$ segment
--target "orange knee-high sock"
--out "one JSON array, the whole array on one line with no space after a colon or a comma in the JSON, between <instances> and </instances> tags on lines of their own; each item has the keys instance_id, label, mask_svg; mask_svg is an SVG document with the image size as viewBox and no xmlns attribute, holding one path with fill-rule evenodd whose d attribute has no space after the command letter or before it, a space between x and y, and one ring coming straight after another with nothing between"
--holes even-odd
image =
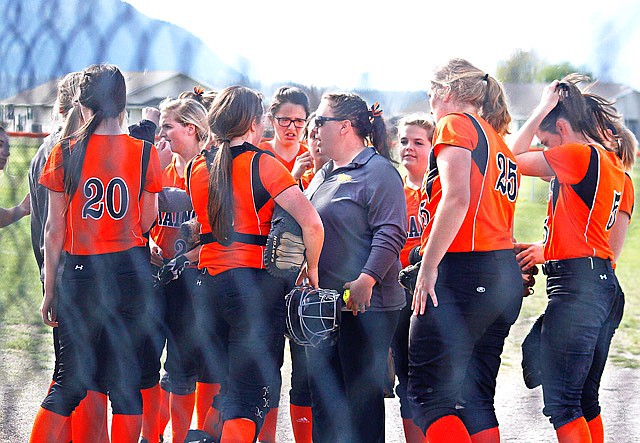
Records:
<instances>
[{"instance_id":1,"label":"orange knee-high sock","mask_svg":"<svg viewBox=\"0 0 640 443\"><path fill-rule=\"evenodd\" d=\"M256 426L254 422L248 419L242 418L225 421L223 427L220 443L249 443L254 441L256 430Z\"/></svg>"},{"instance_id":2,"label":"orange knee-high sock","mask_svg":"<svg viewBox=\"0 0 640 443\"><path fill-rule=\"evenodd\" d=\"M163 435L168 423L170 419L170 393L161 388L160 391L160 401L158 417L158 429L159 435Z\"/></svg>"},{"instance_id":3,"label":"orange knee-high sock","mask_svg":"<svg viewBox=\"0 0 640 443\"><path fill-rule=\"evenodd\" d=\"M57 438L59 441L68 442L72 442L72 431L71 420L73 413L72 414L67 422L61 431ZM52 387L56 382L52 379L49 386L47 391L47 395L48 395Z\"/></svg>"},{"instance_id":4,"label":"orange knee-high sock","mask_svg":"<svg viewBox=\"0 0 640 443\"><path fill-rule=\"evenodd\" d=\"M273 408L266 414L263 425L258 436L258 442L265 443L276 443L276 432L277 422L278 408Z\"/></svg>"},{"instance_id":5,"label":"orange knee-high sock","mask_svg":"<svg viewBox=\"0 0 640 443\"><path fill-rule=\"evenodd\" d=\"M487 429L474 434L470 436L472 443L500 443L500 433L498 427L492 427L494 428Z\"/></svg>"},{"instance_id":6,"label":"orange knee-high sock","mask_svg":"<svg viewBox=\"0 0 640 443\"><path fill-rule=\"evenodd\" d=\"M85 442L108 443L109 441L107 426L107 395L101 392L89 390L84 398L76 408L71 416L71 424L73 440L79 442Z\"/></svg>"},{"instance_id":7,"label":"orange knee-high sock","mask_svg":"<svg viewBox=\"0 0 640 443\"><path fill-rule=\"evenodd\" d=\"M295 443L312 443L312 411L310 406L301 406L290 404L290 414Z\"/></svg>"},{"instance_id":8,"label":"orange knee-high sock","mask_svg":"<svg viewBox=\"0 0 640 443\"><path fill-rule=\"evenodd\" d=\"M422 431L415 423L412 419L402 419L404 432L406 443L425 443L425 436Z\"/></svg>"},{"instance_id":9,"label":"orange knee-high sock","mask_svg":"<svg viewBox=\"0 0 640 443\"><path fill-rule=\"evenodd\" d=\"M559 443L591 443L592 441L588 425L584 417L580 417L556 429L557 438Z\"/></svg>"},{"instance_id":10,"label":"orange knee-high sock","mask_svg":"<svg viewBox=\"0 0 640 443\"><path fill-rule=\"evenodd\" d=\"M60 441L59 436L66 426L70 426L69 417L60 415L40 407L35 417L29 443L55 443Z\"/></svg>"},{"instance_id":11,"label":"orange knee-high sock","mask_svg":"<svg viewBox=\"0 0 640 443\"><path fill-rule=\"evenodd\" d=\"M183 443L189 430L193 415L195 400L195 393L184 395L177 395L172 393L170 396L170 412L172 427L172 439L173 443Z\"/></svg>"},{"instance_id":12,"label":"orange knee-high sock","mask_svg":"<svg viewBox=\"0 0 640 443\"><path fill-rule=\"evenodd\" d=\"M202 428L198 428L203 430L213 437L215 441L219 440L221 436L223 423L222 423L220 414L218 410L210 406L208 411L204 422Z\"/></svg>"},{"instance_id":13,"label":"orange knee-high sock","mask_svg":"<svg viewBox=\"0 0 640 443\"><path fill-rule=\"evenodd\" d=\"M211 407L214 397L220 393L221 385L217 383L207 383L197 382L196 387L196 403L195 407L196 411L196 415L197 429L204 430L205 420L210 407Z\"/></svg>"},{"instance_id":14,"label":"orange knee-high sock","mask_svg":"<svg viewBox=\"0 0 640 443\"><path fill-rule=\"evenodd\" d=\"M471 439L466 428L461 420L457 416L449 415L439 419L430 425L426 433L426 438L429 443L447 443L451 442L460 443L472 443Z\"/></svg>"},{"instance_id":15,"label":"orange knee-high sock","mask_svg":"<svg viewBox=\"0 0 640 443\"><path fill-rule=\"evenodd\" d=\"M590 432L591 438L592 443L604 443L604 430L601 415L598 415L593 419L587 422L588 427Z\"/></svg>"},{"instance_id":16,"label":"orange knee-high sock","mask_svg":"<svg viewBox=\"0 0 640 443\"><path fill-rule=\"evenodd\" d=\"M160 433L159 426L159 415L161 396L159 383L150 388L141 390L143 404L141 436L150 442L154 442L158 441Z\"/></svg>"},{"instance_id":17,"label":"orange knee-high sock","mask_svg":"<svg viewBox=\"0 0 640 443\"><path fill-rule=\"evenodd\" d=\"M139 440L142 424L142 415L113 414L111 432L111 443L137 443ZM148 440L151 442L157 440Z\"/></svg>"}]
</instances>

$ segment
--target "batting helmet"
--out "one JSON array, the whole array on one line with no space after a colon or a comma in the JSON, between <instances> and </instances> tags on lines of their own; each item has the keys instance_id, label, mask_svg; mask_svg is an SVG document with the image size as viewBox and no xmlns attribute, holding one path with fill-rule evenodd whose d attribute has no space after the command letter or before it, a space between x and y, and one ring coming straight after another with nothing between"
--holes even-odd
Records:
<instances>
[{"instance_id":1,"label":"batting helmet","mask_svg":"<svg viewBox=\"0 0 640 443\"><path fill-rule=\"evenodd\" d=\"M337 337L341 315L342 301L337 291L330 289L318 289L308 286L297 286L286 297L287 315L286 319L287 331L286 335L296 343L303 346L321 347L334 345Z\"/></svg>"}]
</instances>

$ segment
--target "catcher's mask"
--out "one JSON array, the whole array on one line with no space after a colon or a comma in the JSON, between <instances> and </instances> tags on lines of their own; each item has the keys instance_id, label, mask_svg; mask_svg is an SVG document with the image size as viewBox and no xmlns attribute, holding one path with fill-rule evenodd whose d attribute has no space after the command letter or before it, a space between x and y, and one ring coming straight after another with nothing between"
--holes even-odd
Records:
<instances>
[{"instance_id":1,"label":"catcher's mask","mask_svg":"<svg viewBox=\"0 0 640 443\"><path fill-rule=\"evenodd\" d=\"M337 291L330 289L316 289L310 286L297 286L285 298L287 309L286 325L288 330L285 335L298 344L304 346L323 347L335 344L340 323L342 302L340 296Z\"/></svg>"}]
</instances>

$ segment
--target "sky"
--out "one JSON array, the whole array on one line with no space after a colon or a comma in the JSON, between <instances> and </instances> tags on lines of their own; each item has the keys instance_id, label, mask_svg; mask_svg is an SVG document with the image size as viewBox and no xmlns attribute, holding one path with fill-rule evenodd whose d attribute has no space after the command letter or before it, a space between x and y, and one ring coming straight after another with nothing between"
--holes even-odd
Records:
<instances>
[{"instance_id":1,"label":"sky","mask_svg":"<svg viewBox=\"0 0 640 443\"><path fill-rule=\"evenodd\" d=\"M375 1L349 0L178 0L125 0L144 14L183 27L197 36L226 62L264 84L294 82L309 85L344 88L366 87L385 90L426 90L432 69L454 57L464 58L493 76L499 63L510 58L516 50L533 51L544 61L551 64L566 62L585 68L603 80L624 83L640 91L640 2L636 0L534 0L525 2L506 0L382 0Z\"/></svg>"}]
</instances>

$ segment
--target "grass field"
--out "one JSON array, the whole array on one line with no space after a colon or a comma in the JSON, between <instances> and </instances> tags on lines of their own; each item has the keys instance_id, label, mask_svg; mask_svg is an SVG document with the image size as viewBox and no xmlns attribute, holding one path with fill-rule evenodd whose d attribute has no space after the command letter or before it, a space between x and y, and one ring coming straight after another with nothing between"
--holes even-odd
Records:
<instances>
[{"instance_id":1,"label":"grass field","mask_svg":"<svg viewBox=\"0 0 640 443\"><path fill-rule=\"evenodd\" d=\"M29 231L29 219L26 218L0 231L0 326L24 324L41 325L38 309L41 298L41 288L37 269L31 247ZM625 367L640 367L640 274L637 270L640 266L640 228L637 222L632 221L623 253L618 263L617 274L626 295L625 315L612 345L610 361ZM546 213L547 183L527 177L523 179L517 206L515 228L517 241L528 242L539 240L542 234L542 224ZM38 145L38 140L29 140L28 144L20 145L12 139L12 153L8 171L0 174L0 205L5 208L19 203L28 190L27 173L29 162ZM525 299L518 323L527 327L543 311L546 304L544 285L545 278L541 273L537 279L534 295ZM7 348L37 352L40 342L17 332L15 328L0 327L0 334L12 334L1 338ZM634 176L636 189L640 189L639 169ZM516 346L512 346L511 352L508 347L504 353L515 352ZM520 335L515 335L514 341L520 340ZM42 324L42 331L47 329Z\"/></svg>"}]
</instances>

